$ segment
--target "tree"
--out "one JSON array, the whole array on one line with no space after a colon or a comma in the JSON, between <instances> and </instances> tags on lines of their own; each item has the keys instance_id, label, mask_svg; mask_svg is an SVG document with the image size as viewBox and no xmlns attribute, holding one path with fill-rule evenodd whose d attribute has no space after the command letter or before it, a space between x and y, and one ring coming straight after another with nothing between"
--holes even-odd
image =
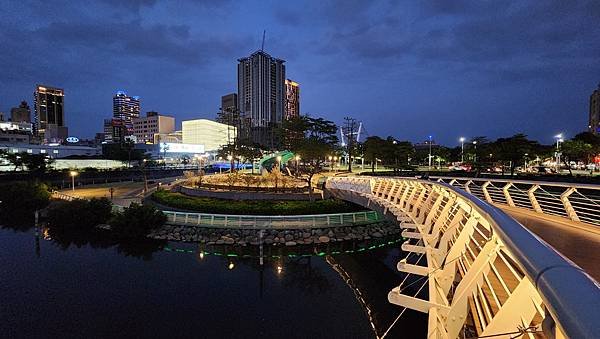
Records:
<instances>
[{"instance_id":1,"label":"tree","mask_svg":"<svg viewBox=\"0 0 600 339\"><path fill-rule=\"evenodd\" d=\"M365 160L371 161L371 171L374 172L375 168L375 164L377 160L383 157L384 151L385 140L377 136L369 136L365 141L363 145L364 152L364 156Z\"/></svg>"},{"instance_id":2,"label":"tree","mask_svg":"<svg viewBox=\"0 0 600 339\"><path fill-rule=\"evenodd\" d=\"M587 161L592 153L593 147L589 144L581 140L565 140L562 144L560 149L562 156L563 162L567 167L571 176L572 176L572 171L570 163L572 161Z\"/></svg>"},{"instance_id":3,"label":"tree","mask_svg":"<svg viewBox=\"0 0 600 339\"><path fill-rule=\"evenodd\" d=\"M0 150L0 158L1 158L10 163L14 167L13 171L15 171L20 168L21 168L21 170L24 165L23 158L20 156L24 153L12 153L7 150Z\"/></svg>"},{"instance_id":4,"label":"tree","mask_svg":"<svg viewBox=\"0 0 600 339\"><path fill-rule=\"evenodd\" d=\"M54 161L54 160L42 154L36 154L22 153L21 157L23 164L32 174L36 178L40 177L47 172L50 166Z\"/></svg>"},{"instance_id":5,"label":"tree","mask_svg":"<svg viewBox=\"0 0 600 339\"><path fill-rule=\"evenodd\" d=\"M306 178L311 196L313 191L312 182L313 176L321 172L326 158L335 152L338 139L336 135L337 127L333 122L319 118L314 118L307 116L300 116L285 122L283 128L285 130L290 131L289 136L287 133L282 135L284 145L301 158L300 171L306 174Z\"/></svg>"},{"instance_id":6,"label":"tree","mask_svg":"<svg viewBox=\"0 0 600 339\"><path fill-rule=\"evenodd\" d=\"M536 141L528 140L526 135L522 134L517 134L508 138L498 138L491 146L489 153L494 154L500 161L509 162L511 176L513 175L517 164L523 161L526 154L531 155L535 154L539 148L539 143Z\"/></svg>"}]
</instances>

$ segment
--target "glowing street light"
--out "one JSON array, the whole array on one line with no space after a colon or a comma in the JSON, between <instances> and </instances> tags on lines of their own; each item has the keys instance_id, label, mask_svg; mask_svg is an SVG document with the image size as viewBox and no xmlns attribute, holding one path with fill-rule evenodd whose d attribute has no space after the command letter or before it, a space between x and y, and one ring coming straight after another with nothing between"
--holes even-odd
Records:
<instances>
[{"instance_id":1,"label":"glowing street light","mask_svg":"<svg viewBox=\"0 0 600 339\"><path fill-rule=\"evenodd\" d=\"M556 150L555 154L556 158L556 169L557 173L559 172L560 168L560 155L561 157L560 150L560 143L563 142L564 142L563 135L564 134L560 133L554 136L557 140L556 141Z\"/></svg>"},{"instance_id":2,"label":"glowing street light","mask_svg":"<svg viewBox=\"0 0 600 339\"><path fill-rule=\"evenodd\" d=\"M466 139L463 137L462 136L459 140L461 143L461 163L464 163L464 143Z\"/></svg>"},{"instance_id":3,"label":"glowing street light","mask_svg":"<svg viewBox=\"0 0 600 339\"><path fill-rule=\"evenodd\" d=\"M431 171L432 155L432 137L433 136L429 135L429 148L428 165L428 171Z\"/></svg>"},{"instance_id":4,"label":"glowing street light","mask_svg":"<svg viewBox=\"0 0 600 339\"><path fill-rule=\"evenodd\" d=\"M474 163L478 162L477 161L477 152L476 145L477 147L477 142L475 139L472 143L474 146Z\"/></svg>"},{"instance_id":5,"label":"glowing street light","mask_svg":"<svg viewBox=\"0 0 600 339\"><path fill-rule=\"evenodd\" d=\"M234 270L233 269L235 266L233 262L234 261L230 261L228 265L228 269L230 270Z\"/></svg>"},{"instance_id":6,"label":"glowing street light","mask_svg":"<svg viewBox=\"0 0 600 339\"><path fill-rule=\"evenodd\" d=\"M77 171L70 171L70 175L72 179L72 190L75 191L75 176L79 175Z\"/></svg>"}]
</instances>

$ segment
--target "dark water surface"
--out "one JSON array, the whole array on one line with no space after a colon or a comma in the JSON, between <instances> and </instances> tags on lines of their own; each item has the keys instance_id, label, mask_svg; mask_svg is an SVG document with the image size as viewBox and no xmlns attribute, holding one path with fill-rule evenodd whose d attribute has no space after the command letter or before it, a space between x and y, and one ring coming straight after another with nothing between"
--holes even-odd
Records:
<instances>
[{"instance_id":1,"label":"dark water surface","mask_svg":"<svg viewBox=\"0 0 600 339\"><path fill-rule=\"evenodd\" d=\"M131 244L116 244L110 241L90 241L80 237L54 236L31 230L23 232L0 228L0 338L124 337L261 338L375 338L386 330L402 309L387 302L387 292L401 281L402 275L395 270L395 265L402 255L399 242L363 250L359 247L306 249L300 250L275 249L265 250L262 267L255 249L238 252L232 248L201 248L196 244L171 243ZM415 338L426 337L426 315L407 311L386 338Z\"/></svg>"}]
</instances>

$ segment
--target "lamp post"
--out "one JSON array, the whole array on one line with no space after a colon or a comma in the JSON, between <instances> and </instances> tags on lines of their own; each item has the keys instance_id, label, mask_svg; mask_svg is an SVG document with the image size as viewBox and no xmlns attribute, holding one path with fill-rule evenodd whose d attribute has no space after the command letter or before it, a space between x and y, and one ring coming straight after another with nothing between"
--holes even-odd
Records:
<instances>
[{"instance_id":1,"label":"lamp post","mask_svg":"<svg viewBox=\"0 0 600 339\"><path fill-rule=\"evenodd\" d=\"M227 158L229 160L230 164L230 172L233 172L233 157L232 155L228 155Z\"/></svg>"},{"instance_id":2,"label":"lamp post","mask_svg":"<svg viewBox=\"0 0 600 339\"><path fill-rule=\"evenodd\" d=\"M464 141L467 140L463 137L462 137L459 139L461 143L461 164L465 163L464 162Z\"/></svg>"},{"instance_id":3,"label":"lamp post","mask_svg":"<svg viewBox=\"0 0 600 339\"><path fill-rule=\"evenodd\" d=\"M298 168L300 157L299 155L296 155L295 159L296 161L296 172L298 175Z\"/></svg>"},{"instance_id":4,"label":"lamp post","mask_svg":"<svg viewBox=\"0 0 600 339\"><path fill-rule=\"evenodd\" d=\"M431 171L432 155L432 137L433 136L429 135L429 148L428 165L428 171Z\"/></svg>"},{"instance_id":5,"label":"lamp post","mask_svg":"<svg viewBox=\"0 0 600 339\"><path fill-rule=\"evenodd\" d=\"M75 176L79 175L77 171L70 171L70 175L72 179L72 191L75 191Z\"/></svg>"},{"instance_id":6,"label":"lamp post","mask_svg":"<svg viewBox=\"0 0 600 339\"><path fill-rule=\"evenodd\" d=\"M477 141L475 140L472 142L474 146L474 161L472 162L476 163L477 161L477 150L476 145L477 147Z\"/></svg>"},{"instance_id":7,"label":"lamp post","mask_svg":"<svg viewBox=\"0 0 600 339\"><path fill-rule=\"evenodd\" d=\"M557 139L556 142L556 150L555 154L556 160L556 170L558 174L560 170L560 142L562 142L564 141L562 133L559 134L554 137Z\"/></svg>"},{"instance_id":8,"label":"lamp post","mask_svg":"<svg viewBox=\"0 0 600 339\"><path fill-rule=\"evenodd\" d=\"M281 156L277 156L277 159L276 157L278 164L278 166L280 171L282 170L282 166L281 162L282 158Z\"/></svg>"},{"instance_id":9,"label":"lamp post","mask_svg":"<svg viewBox=\"0 0 600 339\"><path fill-rule=\"evenodd\" d=\"M334 164L335 172L337 172L337 167L339 167L338 163L337 165L338 157L336 156L334 156L333 161L334 159Z\"/></svg>"},{"instance_id":10,"label":"lamp post","mask_svg":"<svg viewBox=\"0 0 600 339\"><path fill-rule=\"evenodd\" d=\"M329 156L328 159L330 163L330 167L332 172L333 172L333 163L332 161L333 157L331 156Z\"/></svg>"}]
</instances>

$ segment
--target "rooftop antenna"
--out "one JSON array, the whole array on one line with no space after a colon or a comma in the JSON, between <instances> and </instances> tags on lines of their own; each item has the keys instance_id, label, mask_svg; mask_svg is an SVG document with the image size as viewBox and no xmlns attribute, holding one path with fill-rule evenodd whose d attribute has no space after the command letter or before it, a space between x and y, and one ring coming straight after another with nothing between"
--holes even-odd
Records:
<instances>
[{"instance_id":1,"label":"rooftop antenna","mask_svg":"<svg viewBox=\"0 0 600 339\"><path fill-rule=\"evenodd\" d=\"M263 35L262 39L261 52L265 51L264 50L264 48L265 38L266 30L263 30Z\"/></svg>"}]
</instances>

